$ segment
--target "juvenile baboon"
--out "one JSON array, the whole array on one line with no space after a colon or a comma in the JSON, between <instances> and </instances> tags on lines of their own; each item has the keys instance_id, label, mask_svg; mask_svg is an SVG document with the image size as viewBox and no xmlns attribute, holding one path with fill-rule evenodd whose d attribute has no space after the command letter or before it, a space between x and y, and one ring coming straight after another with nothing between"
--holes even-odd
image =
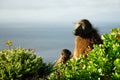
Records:
<instances>
[{"instance_id":1,"label":"juvenile baboon","mask_svg":"<svg viewBox=\"0 0 120 80\"><path fill-rule=\"evenodd\" d=\"M65 64L67 60L69 60L71 57L71 51L70 51L67 49L63 49L60 54L60 58L58 59L55 65L57 65L61 63Z\"/></svg>"},{"instance_id":2,"label":"juvenile baboon","mask_svg":"<svg viewBox=\"0 0 120 80\"><path fill-rule=\"evenodd\" d=\"M89 51L90 52L93 48L93 44L102 44L103 42L101 39L101 38L96 29L93 28L91 23L87 20L85 19L81 19L83 20L78 21L78 23L76 23L75 28L73 32L74 35L76 36L75 41L75 46L73 56L73 58L77 58L76 57L78 58L82 53L86 58Z\"/></svg>"}]
</instances>

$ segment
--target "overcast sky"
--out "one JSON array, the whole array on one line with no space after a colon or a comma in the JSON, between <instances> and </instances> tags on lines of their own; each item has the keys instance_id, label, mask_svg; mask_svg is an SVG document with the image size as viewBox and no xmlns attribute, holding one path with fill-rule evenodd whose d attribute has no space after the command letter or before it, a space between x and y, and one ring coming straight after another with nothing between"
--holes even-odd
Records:
<instances>
[{"instance_id":1,"label":"overcast sky","mask_svg":"<svg viewBox=\"0 0 120 80\"><path fill-rule=\"evenodd\" d=\"M120 0L0 0L0 23L13 22L30 22L47 23L55 23L53 22L60 23L64 23L62 22L69 23L76 22L78 20L84 18L88 19L94 22L120 22Z\"/></svg>"}]
</instances>

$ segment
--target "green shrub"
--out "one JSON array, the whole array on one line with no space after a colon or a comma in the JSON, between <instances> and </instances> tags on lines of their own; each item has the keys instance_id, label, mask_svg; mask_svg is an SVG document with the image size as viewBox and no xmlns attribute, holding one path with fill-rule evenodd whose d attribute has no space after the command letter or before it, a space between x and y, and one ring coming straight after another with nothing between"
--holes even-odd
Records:
<instances>
[{"instance_id":1,"label":"green shrub","mask_svg":"<svg viewBox=\"0 0 120 80\"><path fill-rule=\"evenodd\" d=\"M50 74L52 69L52 65L51 64L47 64L43 62L41 57L37 56L34 54L33 53L33 52L26 49L20 48L15 48L17 49L4 50L0 51L0 80L29 80L41 78L45 77Z\"/></svg>"},{"instance_id":2,"label":"green shrub","mask_svg":"<svg viewBox=\"0 0 120 80\"><path fill-rule=\"evenodd\" d=\"M67 64L67 66L63 64L62 63L59 67L58 65L56 72L52 73L49 77L49 79L54 80L59 80L57 79L64 80L120 80L120 28L115 28L117 29L113 29L110 33L111 34L106 34L102 37L104 41L104 43L99 45L94 45L94 49L89 53L87 58L85 58L82 56L80 56L80 58L68 61ZM59 73L58 75L56 74Z\"/></svg>"}]
</instances>

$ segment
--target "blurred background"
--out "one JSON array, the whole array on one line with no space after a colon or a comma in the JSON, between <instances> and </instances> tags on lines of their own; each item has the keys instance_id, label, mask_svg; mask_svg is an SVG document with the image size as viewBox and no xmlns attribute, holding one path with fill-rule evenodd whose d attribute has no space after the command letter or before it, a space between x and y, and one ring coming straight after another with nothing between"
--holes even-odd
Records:
<instances>
[{"instance_id":1,"label":"blurred background","mask_svg":"<svg viewBox=\"0 0 120 80\"><path fill-rule=\"evenodd\" d=\"M120 0L70 0L0 0L0 50L9 48L5 46L5 42L8 40L12 40L13 42L13 48L17 47L30 48L35 49L37 55L42 56L45 61L53 62L58 59L61 50L65 48L71 50L72 53L74 49L74 40L75 36L71 33L74 28L75 23L80 19L87 19L92 23L95 28L97 28L100 34L108 33L111 29L116 27L120 27Z\"/></svg>"}]
</instances>

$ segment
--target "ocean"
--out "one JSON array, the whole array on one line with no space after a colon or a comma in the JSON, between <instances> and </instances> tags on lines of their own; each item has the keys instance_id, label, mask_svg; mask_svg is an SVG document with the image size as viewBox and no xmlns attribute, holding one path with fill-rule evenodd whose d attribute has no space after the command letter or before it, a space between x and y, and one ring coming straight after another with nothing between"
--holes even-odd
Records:
<instances>
[{"instance_id":1,"label":"ocean","mask_svg":"<svg viewBox=\"0 0 120 80\"><path fill-rule=\"evenodd\" d=\"M35 54L42 57L45 62L54 62L59 58L60 52L63 49L69 49L72 53L74 49L74 40L75 36L72 33L73 28L74 30L74 26L72 25L66 27L66 25L57 26L55 25L54 27L50 25L44 25L46 26L39 24L36 25L34 24L3 24L4 23L0 24L0 50L4 49L8 49L8 48L5 44L5 43L7 40L11 40L13 41L13 45L12 48L21 47L29 49L35 49ZM99 27L96 27L99 32L101 35L105 33L109 33L110 30L115 27L120 27L115 25L109 26L108 27L104 25L105 26L101 25L101 27L99 24Z\"/></svg>"}]
</instances>

